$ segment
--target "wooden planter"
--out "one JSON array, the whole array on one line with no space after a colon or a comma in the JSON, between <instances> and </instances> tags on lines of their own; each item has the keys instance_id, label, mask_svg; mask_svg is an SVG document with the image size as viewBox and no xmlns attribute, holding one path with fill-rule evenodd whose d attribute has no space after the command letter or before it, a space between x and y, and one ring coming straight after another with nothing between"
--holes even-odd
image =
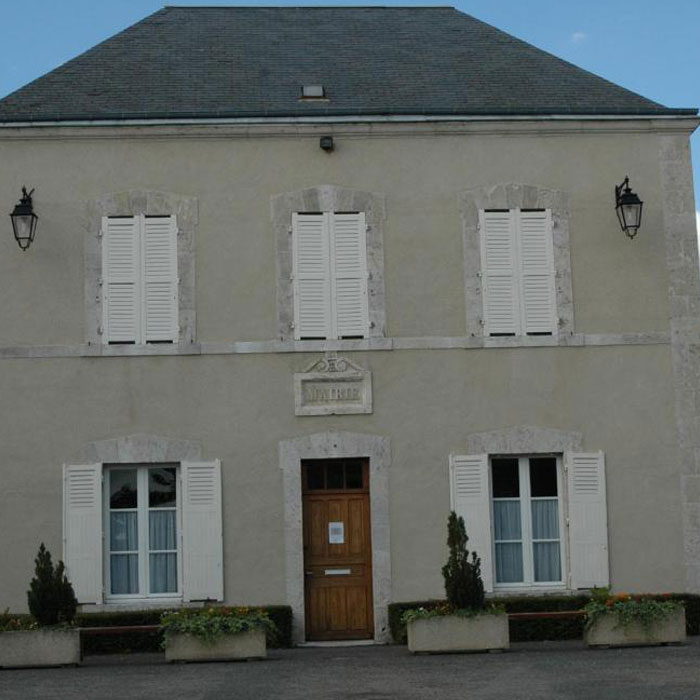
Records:
<instances>
[{"instance_id":1,"label":"wooden planter","mask_svg":"<svg viewBox=\"0 0 700 700\"><path fill-rule=\"evenodd\" d=\"M0 667L5 668L38 667L49 667L67 665L79 665L81 660L80 633L78 629L38 629L0 632Z\"/></svg>"},{"instance_id":2,"label":"wooden planter","mask_svg":"<svg viewBox=\"0 0 700 700\"><path fill-rule=\"evenodd\" d=\"M178 634L169 636L165 650L166 661L175 662L220 661L257 659L266 658L266 635L264 629L259 629L223 636L210 643L198 637L187 634Z\"/></svg>"},{"instance_id":3,"label":"wooden planter","mask_svg":"<svg viewBox=\"0 0 700 700\"><path fill-rule=\"evenodd\" d=\"M492 614L486 613L474 617L440 616L409 621L407 627L409 652L417 653L443 653L503 650L509 648L508 614Z\"/></svg>"},{"instance_id":4,"label":"wooden planter","mask_svg":"<svg viewBox=\"0 0 700 700\"><path fill-rule=\"evenodd\" d=\"M613 612L597 617L591 626L587 627L584 633L584 641L590 647L611 647L683 643L686 639L685 609L681 607L669 615L653 623L650 627L646 628L638 621L624 626Z\"/></svg>"}]
</instances>

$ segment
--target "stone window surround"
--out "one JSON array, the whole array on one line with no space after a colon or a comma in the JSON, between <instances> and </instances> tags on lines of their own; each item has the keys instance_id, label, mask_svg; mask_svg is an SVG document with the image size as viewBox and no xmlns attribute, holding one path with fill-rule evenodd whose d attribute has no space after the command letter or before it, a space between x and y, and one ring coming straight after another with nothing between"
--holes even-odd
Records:
<instances>
[{"instance_id":1,"label":"stone window surround","mask_svg":"<svg viewBox=\"0 0 700 700\"><path fill-rule=\"evenodd\" d=\"M370 483L370 507L373 581L374 637L375 642L388 642L390 637L388 623L388 608L391 598L391 566L389 504L389 470L391 462L390 438L382 436L328 431L280 441L279 446L279 466L283 473L285 561L287 604L293 608L293 641L298 644L305 641L305 619L301 461L307 459L369 457Z\"/></svg>"},{"instance_id":2,"label":"stone window surround","mask_svg":"<svg viewBox=\"0 0 700 700\"><path fill-rule=\"evenodd\" d=\"M129 190L122 192L106 194L99 198L87 202L85 226L85 325L87 344L92 345L103 345L101 331L103 324L102 291L102 216L175 215L178 231L177 240L179 337L178 344L191 344L195 342L196 331L195 278L195 230L198 223L198 198L151 190Z\"/></svg>"},{"instance_id":3,"label":"stone window surround","mask_svg":"<svg viewBox=\"0 0 700 700\"><path fill-rule=\"evenodd\" d=\"M294 301L292 243L291 229L293 213L306 212L365 212L367 228L366 241L368 282L369 338L384 337L386 327L383 235L386 210L384 194L360 191L332 185L321 185L275 195L271 199L271 212L276 244L278 340L294 340Z\"/></svg>"},{"instance_id":4,"label":"stone window surround","mask_svg":"<svg viewBox=\"0 0 700 700\"><path fill-rule=\"evenodd\" d=\"M570 197L565 191L516 183L504 183L469 189L459 194L459 205L463 228L464 281L467 333L469 337L485 338L483 322L483 294L481 274L481 245L479 227L479 211L487 209L550 209L552 216L553 254L555 271L556 311L558 322L558 332L554 335L560 339L573 335L574 329L569 230L571 216ZM508 340L518 345L520 339L525 340L528 336L516 336Z\"/></svg>"},{"instance_id":5,"label":"stone window surround","mask_svg":"<svg viewBox=\"0 0 700 700\"><path fill-rule=\"evenodd\" d=\"M581 433L573 431L565 431L549 428L521 425L491 431L469 434L466 439L467 445L467 454L510 455L517 455L555 453L562 453L581 450L583 438Z\"/></svg>"}]
</instances>

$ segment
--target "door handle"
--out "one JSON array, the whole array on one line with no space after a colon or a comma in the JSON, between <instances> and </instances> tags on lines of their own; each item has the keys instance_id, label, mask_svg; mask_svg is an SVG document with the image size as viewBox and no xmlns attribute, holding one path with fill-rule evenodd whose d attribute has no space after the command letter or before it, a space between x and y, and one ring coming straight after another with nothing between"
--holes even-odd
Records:
<instances>
[{"instance_id":1,"label":"door handle","mask_svg":"<svg viewBox=\"0 0 700 700\"><path fill-rule=\"evenodd\" d=\"M308 576L313 576L313 571L305 571L305 575Z\"/></svg>"}]
</instances>

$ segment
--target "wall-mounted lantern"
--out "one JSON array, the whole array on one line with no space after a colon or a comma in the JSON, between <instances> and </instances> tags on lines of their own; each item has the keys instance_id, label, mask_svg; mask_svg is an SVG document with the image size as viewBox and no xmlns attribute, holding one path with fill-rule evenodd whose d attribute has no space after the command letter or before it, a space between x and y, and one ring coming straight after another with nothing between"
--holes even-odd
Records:
<instances>
[{"instance_id":1,"label":"wall-mounted lantern","mask_svg":"<svg viewBox=\"0 0 700 700\"><path fill-rule=\"evenodd\" d=\"M319 141L320 148L328 153L332 152L334 149L334 141L332 136L322 136Z\"/></svg>"},{"instance_id":2,"label":"wall-mounted lantern","mask_svg":"<svg viewBox=\"0 0 700 700\"><path fill-rule=\"evenodd\" d=\"M629 238L634 238L641 223L643 203L636 194L629 188L629 178L625 177L624 181L619 185L615 187L616 211L618 219L622 229Z\"/></svg>"},{"instance_id":3,"label":"wall-mounted lantern","mask_svg":"<svg viewBox=\"0 0 700 700\"><path fill-rule=\"evenodd\" d=\"M28 192L25 186L22 189L22 196L18 204L16 204L13 211L10 215L15 239L23 251L27 250L33 241L35 235L38 217L33 211L32 196L34 189Z\"/></svg>"}]
</instances>

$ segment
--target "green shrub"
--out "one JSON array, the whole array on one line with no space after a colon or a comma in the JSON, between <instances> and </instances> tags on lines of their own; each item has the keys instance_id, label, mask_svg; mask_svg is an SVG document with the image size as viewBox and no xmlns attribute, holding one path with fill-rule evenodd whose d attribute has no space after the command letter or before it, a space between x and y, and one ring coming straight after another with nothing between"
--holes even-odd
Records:
<instances>
[{"instance_id":1,"label":"green shrub","mask_svg":"<svg viewBox=\"0 0 700 700\"><path fill-rule=\"evenodd\" d=\"M33 629L37 628L37 622L30 615L22 614L17 615L9 613L9 608L6 608L0 615L0 632Z\"/></svg>"},{"instance_id":2,"label":"green shrub","mask_svg":"<svg viewBox=\"0 0 700 700\"><path fill-rule=\"evenodd\" d=\"M31 614L40 626L48 626L60 624L71 624L75 616L77 608L77 601L71 584L66 577L64 563L60 560L55 569L50 554L42 541L35 562L35 576L30 583L30 589L27 594L28 598L28 606Z\"/></svg>"},{"instance_id":3,"label":"green shrub","mask_svg":"<svg viewBox=\"0 0 700 700\"><path fill-rule=\"evenodd\" d=\"M266 613L259 608L216 606L200 609L185 609L166 612L161 616L161 625L164 631L164 645L167 646L169 639L173 636L179 634L186 634L194 636L207 643L213 643L219 638L253 630L261 630L271 634L277 634L274 624Z\"/></svg>"},{"instance_id":4,"label":"green shrub","mask_svg":"<svg viewBox=\"0 0 700 700\"><path fill-rule=\"evenodd\" d=\"M608 588L593 590L590 602L585 606L586 616L586 626L590 627L599 618L611 615L615 617L618 624L624 627L634 623L640 623L646 631L656 622L664 619L683 607L683 603L677 600L672 600L670 596L634 595L623 593L611 595Z\"/></svg>"},{"instance_id":5,"label":"green shrub","mask_svg":"<svg viewBox=\"0 0 700 700\"><path fill-rule=\"evenodd\" d=\"M585 621L583 617L566 619L509 620L510 642L582 639ZM561 595L497 597L491 599L505 608L508 613L532 612L548 612L574 610L582 610L590 601L590 595L582 594L567 596ZM392 638L395 643L406 644L406 628L401 619L405 611L422 607L427 609L444 605L445 601L429 600L422 601L391 603L389 607L389 625ZM667 596L654 596L662 599L683 602L686 610L686 629L688 635L700 635L700 594L671 594Z\"/></svg>"},{"instance_id":6,"label":"green shrub","mask_svg":"<svg viewBox=\"0 0 700 700\"><path fill-rule=\"evenodd\" d=\"M449 550L449 555L447 563L442 569L447 600L453 610L480 610L484 608L484 591L480 568L480 559L474 551L469 561L469 552L466 547L468 540L463 518L451 510L448 520L448 535L447 542Z\"/></svg>"}]
</instances>

